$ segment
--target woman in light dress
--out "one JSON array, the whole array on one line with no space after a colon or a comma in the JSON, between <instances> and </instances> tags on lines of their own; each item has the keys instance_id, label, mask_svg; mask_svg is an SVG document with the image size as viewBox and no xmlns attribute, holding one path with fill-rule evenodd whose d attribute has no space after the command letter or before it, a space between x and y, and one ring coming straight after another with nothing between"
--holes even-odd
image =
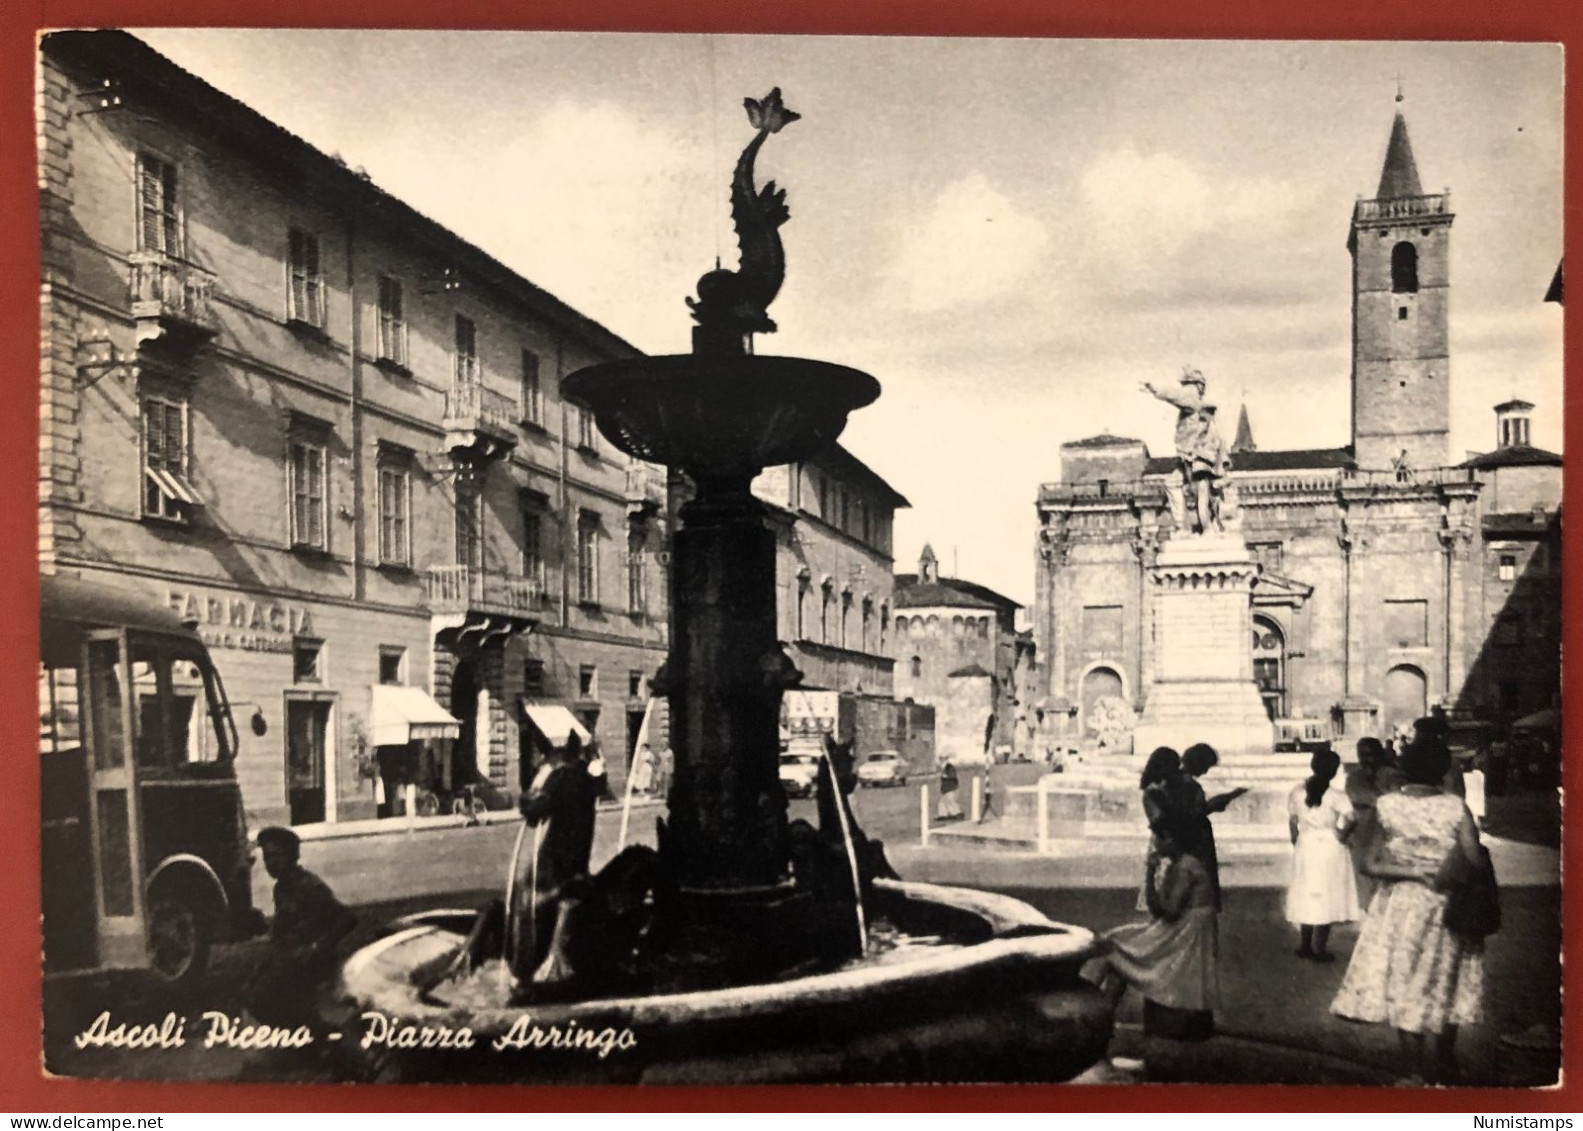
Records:
<instances>
[{"instance_id":1,"label":"woman in light dress","mask_svg":"<svg viewBox=\"0 0 1583 1131\"><path fill-rule=\"evenodd\" d=\"M1402 1083L1449 1083L1455 1079L1454 1046L1459 1027L1482 1020L1483 942L1455 935L1443 925L1448 894L1436 889L1441 870L1453 853L1461 853L1471 866L1481 864L1478 830L1463 800L1440 789L1450 754L1442 743L1424 741L1411 744L1401 758L1406 784L1379 799L1375 808L1382 832L1366 863L1367 872L1378 884L1331 1012L1351 1020L1391 1024L1397 1031L1407 1073ZM1433 1039L1433 1050L1426 1049L1426 1038Z\"/></svg>"},{"instance_id":2,"label":"woman in light dress","mask_svg":"<svg viewBox=\"0 0 1583 1131\"><path fill-rule=\"evenodd\" d=\"M1352 860L1344 842L1354 826L1353 810L1344 789L1335 787L1334 778L1340 766L1340 757L1327 748L1312 755L1310 778L1293 788L1288 799L1290 833L1295 850L1293 874L1286 896L1286 918L1301 929L1297 956L1326 964L1335 960L1327 945L1333 924L1355 921L1361 916Z\"/></svg>"},{"instance_id":3,"label":"woman in light dress","mask_svg":"<svg viewBox=\"0 0 1583 1131\"><path fill-rule=\"evenodd\" d=\"M1374 882L1363 871L1366 861L1379 839L1380 833L1375 807L1379 797L1396 790L1404 781L1387 749L1378 739L1366 736L1357 742L1357 762L1346 774L1346 792L1354 812L1356 825L1348 843L1353 862L1360 906L1367 908L1374 889Z\"/></svg>"}]
</instances>

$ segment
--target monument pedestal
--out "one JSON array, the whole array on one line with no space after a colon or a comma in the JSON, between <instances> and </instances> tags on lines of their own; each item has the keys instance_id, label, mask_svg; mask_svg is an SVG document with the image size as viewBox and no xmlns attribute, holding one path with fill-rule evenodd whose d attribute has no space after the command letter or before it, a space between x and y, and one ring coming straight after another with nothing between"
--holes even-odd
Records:
<instances>
[{"instance_id":1,"label":"monument pedestal","mask_svg":"<svg viewBox=\"0 0 1583 1131\"><path fill-rule=\"evenodd\" d=\"M1209 743L1223 758L1273 752L1276 733L1252 677L1251 590L1260 570L1238 534L1214 533L1195 536L1178 534L1163 545L1150 572L1156 639L1154 681L1148 690L1142 717L1134 732L1134 750L1143 755L1161 745L1182 751L1194 743Z\"/></svg>"}]
</instances>

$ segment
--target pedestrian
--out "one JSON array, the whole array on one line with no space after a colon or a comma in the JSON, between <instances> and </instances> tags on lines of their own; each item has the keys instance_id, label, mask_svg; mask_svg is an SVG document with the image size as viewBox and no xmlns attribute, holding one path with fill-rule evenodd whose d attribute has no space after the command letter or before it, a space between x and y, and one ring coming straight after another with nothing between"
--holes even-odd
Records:
<instances>
[{"instance_id":1,"label":"pedestrian","mask_svg":"<svg viewBox=\"0 0 1583 1131\"><path fill-rule=\"evenodd\" d=\"M311 1025L321 1016L321 998L337 973L338 947L356 926L356 916L336 898L327 883L300 865L301 840L290 828L272 826L259 831L256 840L266 871L275 882L273 894L274 910L266 952L244 987L243 996L248 1011L263 1024L285 1028Z\"/></svg>"},{"instance_id":2,"label":"pedestrian","mask_svg":"<svg viewBox=\"0 0 1583 1131\"><path fill-rule=\"evenodd\" d=\"M1208 873L1217 911L1221 906L1217 847L1210 816L1225 810L1230 803L1248 792L1247 787L1239 787L1211 798L1207 798L1198 779L1218 763L1218 753L1208 744L1198 743L1191 746L1182 754L1181 763L1182 773L1170 782L1170 806L1174 809L1177 834L1182 838L1182 850L1198 857Z\"/></svg>"},{"instance_id":3,"label":"pedestrian","mask_svg":"<svg viewBox=\"0 0 1583 1131\"><path fill-rule=\"evenodd\" d=\"M963 817L959 794L959 776L954 764L948 759L941 768L939 778L940 797L937 805L936 818L941 821L957 820Z\"/></svg>"},{"instance_id":4,"label":"pedestrian","mask_svg":"<svg viewBox=\"0 0 1583 1131\"><path fill-rule=\"evenodd\" d=\"M655 763L653 752L646 743L638 746L632 762L632 778L629 789L634 793L649 794L654 787Z\"/></svg>"},{"instance_id":5,"label":"pedestrian","mask_svg":"<svg viewBox=\"0 0 1583 1131\"><path fill-rule=\"evenodd\" d=\"M1454 1047L1459 1027L1482 1020L1483 940L1456 935L1444 923L1449 893L1437 889L1444 866L1465 861L1469 867L1482 867L1483 853L1473 818L1461 799L1441 789L1449 754L1443 743L1414 742L1403 753L1404 786L1379 798L1376 806L1382 833L1367 862L1367 871L1380 885L1371 901L1332 1012L1351 1020L1389 1024L1397 1030L1408 1084L1454 1082Z\"/></svg>"},{"instance_id":6,"label":"pedestrian","mask_svg":"<svg viewBox=\"0 0 1583 1131\"><path fill-rule=\"evenodd\" d=\"M1347 772L1345 788L1354 813L1355 827L1347 843L1352 860L1360 906L1366 908L1374 891L1374 881L1364 872L1364 865L1379 836L1376 804L1380 796L1395 791L1405 780L1392 762L1386 747L1377 738L1365 736L1356 743L1357 763Z\"/></svg>"},{"instance_id":7,"label":"pedestrian","mask_svg":"<svg viewBox=\"0 0 1583 1131\"><path fill-rule=\"evenodd\" d=\"M516 952L512 965L521 982L533 981L540 964L550 955L561 900L588 875L595 824L595 808L600 786L583 757L583 746L574 731L562 746L551 748L518 806L529 827L536 830L533 842L537 849L524 853L517 878L526 894L526 905L515 913Z\"/></svg>"},{"instance_id":8,"label":"pedestrian","mask_svg":"<svg viewBox=\"0 0 1583 1131\"><path fill-rule=\"evenodd\" d=\"M1159 858L1156 836L1175 812L1174 797L1180 791L1181 761L1179 754L1173 748L1161 746L1155 749L1147 759L1140 777L1141 804L1150 832L1150 840L1146 853L1144 881L1140 888L1137 909L1141 911L1147 910L1147 892L1150 879L1156 868Z\"/></svg>"},{"instance_id":9,"label":"pedestrian","mask_svg":"<svg viewBox=\"0 0 1583 1131\"><path fill-rule=\"evenodd\" d=\"M1103 935L1104 954L1083 971L1117 1004L1127 985L1144 996L1144 1034L1183 1040L1203 1040L1214 1034L1213 1011L1219 1006L1217 889L1202 858L1188 851L1175 821L1168 821L1155 834L1157 859L1145 882L1150 922L1125 924Z\"/></svg>"},{"instance_id":10,"label":"pedestrian","mask_svg":"<svg viewBox=\"0 0 1583 1131\"><path fill-rule=\"evenodd\" d=\"M1310 778L1292 789L1288 799L1290 836L1295 849L1293 875L1286 897L1286 918L1300 929L1300 945L1296 956L1322 963L1333 962L1335 957L1327 947L1333 924L1356 921L1360 917L1353 863L1344 843L1353 831L1355 819L1345 789L1336 787L1334 780L1340 765L1340 757L1328 748L1313 753Z\"/></svg>"}]
</instances>

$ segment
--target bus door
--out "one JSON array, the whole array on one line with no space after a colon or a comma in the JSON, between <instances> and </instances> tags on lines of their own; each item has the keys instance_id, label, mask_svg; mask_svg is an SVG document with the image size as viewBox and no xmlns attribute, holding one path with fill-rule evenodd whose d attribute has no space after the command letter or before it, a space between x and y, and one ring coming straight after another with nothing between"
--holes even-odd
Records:
<instances>
[{"instance_id":1,"label":"bus door","mask_svg":"<svg viewBox=\"0 0 1583 1131\"><path fill-rule=\"evenodd\" d=\"M141 968L147 964L146 925L143 885L144 869L138 793L135 784L133 757L137 732L124 633L117 630L90 631L83 646L85 733L88 743L88 809L95 874L94 888L99 965L105 968Z\"/></svg>"}]
</instances>

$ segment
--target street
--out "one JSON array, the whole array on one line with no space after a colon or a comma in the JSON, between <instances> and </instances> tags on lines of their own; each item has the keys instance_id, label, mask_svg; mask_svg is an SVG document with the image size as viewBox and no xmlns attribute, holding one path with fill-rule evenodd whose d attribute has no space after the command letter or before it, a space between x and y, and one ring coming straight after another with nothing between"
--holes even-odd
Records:
<instances>
[{"instance_id":1,"label":"street","mask_svg":"<svg viewBox=\"0 0 1583 1131\"><path fill-rule=\"evenodd\" d=\"M1112 1056L1148 1056L1148 1076L1118 1074L1101 1065L1089 1078L1111 1082L1144 1079L1244 1083L1390 1083L1395 1077L1396 1037L1388 1028L1343 1022L1328 1011L1356 936L1357 926L1339 927L1331 944L1341 961L1325 967L1295 958L1296 931L1282 917L1288 850L1278 844L1256 853L1241 852L1222 861L1226 899L1220 927L1223 1001L1216 1038L1203 1045L1142 1041L1141 1006L1133 994L1123 1001ZM1560 905L1553 805L1539 793L1492 798L1487 833L1502 883L1503 928L1486 943L1486 1021L1461 1035L1458 1055L1468 1084L1539 1085L1555 1080L1557 1054L1500 1040L1540 1026L1559 1026ZM1122 841L1103 854L1061 857L969 847L919 847L917 788L862 789L853 796L853 811L868 834L884 841L892 864L907 879L991 889L1024 900L1052 918L1101 931L1134 918L1142 848ZM335 1067L285 1051L262 1053L188 1048L141 1052L71 1048L67 1040L105 1007L133 1022L157 1022L169 1009L196 1015L206 1009L235 1010L231 993L247 963L247 950L220 947L205 984L181 1001L139 979L99 980L52 988L47 1006L49 1067L59 1074L198 1079L332 1079ZM499 894L518 824L308 842L303 861L358 910L360 925L349 946L370 941L394 917L436 907L473 907ZM615 854L621 814L609 808L599 816L594 856L596 867ZM652 843L657 804L636 807L630 816L629 841ZM816 820L811 799L790 801L790 817ZM1532 844L1496 834L1518 833Z\"/></svg>"}]
</instances>

